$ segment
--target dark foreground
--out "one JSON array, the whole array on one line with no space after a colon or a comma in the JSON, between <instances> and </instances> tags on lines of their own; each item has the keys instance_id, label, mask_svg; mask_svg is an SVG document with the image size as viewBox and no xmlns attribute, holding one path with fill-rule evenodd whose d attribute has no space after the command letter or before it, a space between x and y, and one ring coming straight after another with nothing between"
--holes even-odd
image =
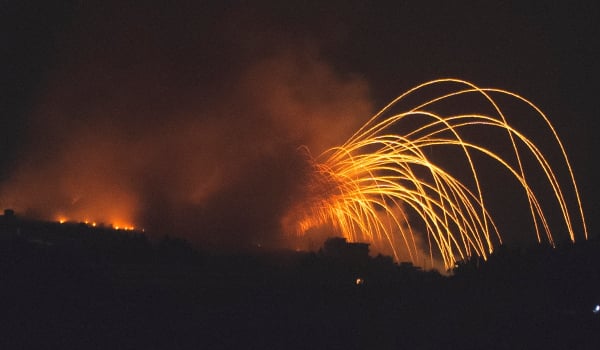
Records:
<instances>
[{"instance_id":1,"label":"dark foreground","mask_svg":"<svg viewBox=\"0 0 600 350\"><path fill-rule=\"evenodd\" d=\"M600 314L592 311L600 301L600 243L596 240L555 248L538 247L526 250L499 249L488 262L471 261L460 265L451 277L419 270L408 264L396 265L389 258L348 255L343 250L314 253L281 252L268 254L217 256L196 252L183 241L168 238L152 245L144 236L90 232L80 227L59 234L64 239L52 240L4 234L0 248L0 349L286 349L600 349Z\"/></svg>"}]
</instances>

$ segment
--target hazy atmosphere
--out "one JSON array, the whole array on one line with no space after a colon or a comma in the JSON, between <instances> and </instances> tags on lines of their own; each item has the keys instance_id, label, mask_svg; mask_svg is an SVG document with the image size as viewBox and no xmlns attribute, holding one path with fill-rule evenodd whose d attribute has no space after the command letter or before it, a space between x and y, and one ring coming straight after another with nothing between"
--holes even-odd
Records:
<instances>
[{"instance_id":1,"label":"hazy atmosphere","mask_svg":"<svg viewBox=\"0 0 600 350\"><path fill-rule=\"evenodd\" d=\"M598 1L262 1L13 0L0 3L0 349L600 349L600 269L598 137L600 63L600 13Z\"/></svg>"},{"instance_id":2,"label":"hazy atmosphere","mask_svg":"<svg viewBox=\"0 0 600 350\"><path fill-rule=\"evenodd\" d=\"M142 228L149 234L174 234L204 247L239 249L256 246L291 247L280 222L291 206L302 201L308 168L299 146L306 145L314 155L343 142L372 115L400 93L431 78L454 77L513 91L530 99L546 112L562 136L579 184L592 233L596 224L597 170L593 170L599 140L593 136L598 109L591 93L597 77L598 44L594 37L596 4L555 5L540 1L525 5L516 3L464 1L449 3L403 1L390 5L343 2L279 4L275 2L171 2L160 5L133 1L69 1L60 3L25 1L3 3L3 50L2 149L0 165L0 205L31 217L53 220L93 221L107 225ZM511 216L510 202L501 199L500 217Z\"/></svg>"}]
</instances>

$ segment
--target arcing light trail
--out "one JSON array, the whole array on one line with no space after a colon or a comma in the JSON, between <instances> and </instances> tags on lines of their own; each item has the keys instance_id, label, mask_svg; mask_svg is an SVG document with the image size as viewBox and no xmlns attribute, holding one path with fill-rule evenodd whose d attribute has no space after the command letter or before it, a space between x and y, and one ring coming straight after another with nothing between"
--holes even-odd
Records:
<instances>
[{"instance_id":1,"label":"arcing light trail","mask_svg":"<svg viewBox=\"0 0 600 350\"><path fill-rule=\"evenodd\" d=\"M454 79L440 79L421 84L401 95L376 114L341 146L332 148L315 158L307 154L314 171L307 188L308 200L292 210L291 216L297 235L308 235L311 228L328 225L351 241L366 241L377 247L386 247L399 261L401 251L407 252L414 264L421 261L416 236L423 229L429 246L429 257L433 266L434 253L442 258L446 270L459 261L475 255L485 259L493 252L494 244L502 244L502 236L486 203L494 199L486 196L477 164L482 155L494 161L515 178L517 190L523 191L538 242L546 241L554 246L554 238L541 199L535 191L529 176L532 162L542 176L532 176L536 183L547 182L560 211L561 217L571 241L575 241L575 231L581 229L586 239L588 234L579 193L570 162L556 131L544 113L530 101L512 92L493 88L480 88L470 82ZM550 162L534 142L509 124L498 102L502 95L523 105L546 125L561 153L561 162L570 178L568 182L561 183ZM463 97L483 99L491 112L487 114L476 113L441 115L434 112L440 105ZM468 171L460 179L427 156L434 149L447 150L449 146L459 151ZM468 133L485 128L499 130L510 146L509 156L502 155L491 147L469 141ZM400 103L424 93L428 88L447 89L444 93L397 114L391 113ZM401 123L410 119L412 125L409 131L400 135L397 131ZM418 220L420 229L415 228L415 213Z\"/></svg>"}]
</instances>

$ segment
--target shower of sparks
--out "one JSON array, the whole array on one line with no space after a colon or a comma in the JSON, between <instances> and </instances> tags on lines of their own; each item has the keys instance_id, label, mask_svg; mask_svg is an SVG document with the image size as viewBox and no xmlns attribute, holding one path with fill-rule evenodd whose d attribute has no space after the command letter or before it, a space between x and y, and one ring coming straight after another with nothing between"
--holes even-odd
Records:
<instances>
[{"instance_id":1,"label":"shower of sparks","mask_svg":"<svg viewBox=\"0 0 600 350\"><path fill-rule=\"evenodd\" d=\"M307 188L308 200L292 210L293 226L298 235L308 235L311 228L328 225L351 241L365 241L392 252L396 260L400 260L400 252L407 252L414 264L421 261L416 235L424 233L429 246L429 257L433 266L434 255L441 258L447 270L457 262L476 255L486 260L496 244L502 244L502 236L487 205L488 198L476 162L480 154L496 162L514 177L517 189L523 191L538 242L546 241L554 246L554 239L541 198L534 190L531 183L547 182L560 211L561 216L571 241L575 241L575 230L582 230L586 240L588 235L579 193L571 165L557 132L544 113L530 101L512 92L494 88L481 88L469 82L456 79L440 79L421 84L399 96L374 116L341 146L332 148L314 159L306 149L309 160L314 171ZM561 153L561 161L568 173L569 181L562 184L547 158L533 141L509 124L499 103L500 97L511 99L526 107L545 123ZM491 113L483 114L476 113L441 115L435 112L442 104L474 95L483 100ZM429 156L434 149L448 150L449 146L459 152L465 164L465 170L459 178ZM489 140L489 145L481 145L468 139L474 127L478 130L489 128L497 130L505 137L510 150L508 156L494 149L495 140ZM447 88L446 92L399 113L393 112L399 105L431 88ZM401 123L408 120L412 123L409 131L400 134ZM542 170L531 176L529 163ZM418 220L420 229L415 228Z\"/></svg>"}]
</instances>

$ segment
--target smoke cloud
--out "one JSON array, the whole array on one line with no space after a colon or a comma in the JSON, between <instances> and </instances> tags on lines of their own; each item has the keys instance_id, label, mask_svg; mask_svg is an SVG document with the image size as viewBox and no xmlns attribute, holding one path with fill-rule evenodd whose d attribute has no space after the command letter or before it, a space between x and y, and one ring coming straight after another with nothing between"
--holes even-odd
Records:
<instances>
[{"instance_id":1,"label":"smoke cloud","mask_svg":"<svg viewBox=\"0 0 600 350\"><path fill-rule=\"evenodd\" d=\"M202 246L218 249L244 249L258 244L276 247L286 246L286 239L279 222L289 206L300 196L308 167L298 147L305 144L315 154L342 142L373 113L367 83L360 77L339 73L321 57L318 40L299 34L245 8L142 9L120 4L117 6L78 7L72 25L57 41L57 60L27 121L28 131L17 165L0 189L0 204L31 217L50 219L88 220L107 224L142 227L150 234L180 236Z\"/></svg>"}]
</instances>

